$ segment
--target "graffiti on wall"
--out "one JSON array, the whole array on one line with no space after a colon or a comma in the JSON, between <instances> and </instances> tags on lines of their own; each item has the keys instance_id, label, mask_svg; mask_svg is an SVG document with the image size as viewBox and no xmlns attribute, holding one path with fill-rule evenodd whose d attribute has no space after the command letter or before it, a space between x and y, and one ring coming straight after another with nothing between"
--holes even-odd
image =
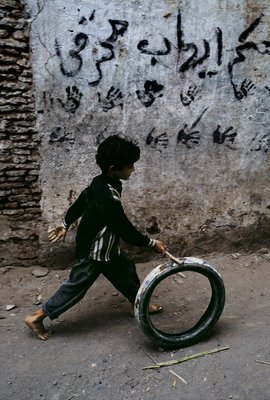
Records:
<instances>
[{"instance_id":1,"label":"graffiti on wall","mask_svg":"<svg viewBox=\"0 0 270 400\"><path fill-rule=\"evenodd\" d=\"M172 70L182 77L189 73L188 78L192 77L186 87L181 87L181 78L175 87L179 92L179 105L187 108L200 97L203 87L203 82L207 79L212 79L222 71L227 72L233 95L236 101L242 101L246 98L255 94L257 89L254 77L245 75L243 71L256 71L256 67L242 70L243 66L247 65L250 54L255 64L257 56L270 56L270 42L266 39L254 40L254 34L263 24L263 14L254 19L238 36L238 42L234 48L234 53L227 62L225 58L224 34L220 27L214 28L210 39L201 39L200 43L187 40L184 28L182 12L178 9L175 24L176 41L164 36L160 48L153 48L146 37L138 41L136 49L143 56L146 63L149 56L149 66L155 70L164 68ZM128 21L120 19L108 19L106 22L111 30L108 36L100 39L92 33L91 26L97 17L95 9L88 16L81 16L78 22L79 32L75 34L67 52L65 44L59 38L55 38L54 44L61 74L71 79L71 84L64 89L63 94L55 99L50 98L50 106L56 105L69 114L75 114L82 103L83 91L72 83L89 59L90 51L95 72L86 77L88 88L98 87L103 78L104 73L103 66L115 60L120 51L120 38L126 36L131 28ZM107 113L115 107L124 108L126 97L132 95L141 107L149 108L158 102L166 93L166 83L161 80L146 79L141 82L135 93L127 93L121 88L119 83L108 87L103 94L100 89L96 92L97 104L103 112ZM199 125L207 109L206 107L201 115L191 124L185 123L180 127L175 140L176 146L184 146L189 149L198 146L201 140ZM224 126L224 123L217 123L211 134L213 144L226 146L235 150L235 141L237 137L237 131L232 125ZM168 147L169 140L168 132L158 132L154 126L145 138L146 145L161 152ZM251 144L251 151L269 152L269 134L257 132L254 137ZM50 135L49 143L74 143L74 136L57 126ZM270 83L267 75L260 88L264 90L265 95L270 95ZM269 116L265 113L267 120Z\"/></svg>"},{"instance_id":2,"label":"graffiti on wall","mask_svg":"<svg viewBox=\"0 0 270 400\"><path fill-rule=\"evenodd\" d=\"M224 49L222 28L217 27L213 33L215 40L208 40L204 39L201 48L195 42L187 42L183 31L181 10L178 9L176 25L177 43L174 43L164 36L164 47L160 49L153 49L149 48L149 41L146 39L140 40L137 46L137 50L143 54L150 56L152 67L159 66L171 69L174 67L179 74L183 74L191 70L197 70L196 74L201 79L210 78L218 74L223 63L223 55ZM270 55L270 41L266 40L262 40L258 43L248 40L250 36L262 22L262 15L256 19L239 35L238 40L240 44L235 47L236 56L229 62L227 68L234 95L237 100L241 100L248 95L251 91L257 89L251 79L243 78L241 83L237 77L237 66L246 61L246 52L254 51L255 53ZM97 75L94 80L88 79L88 85L93 87L99 85L103 77L102 68L103 63L112 61L115 57L115 46L118 38L126 34L129 27L129 22L122 20L115 20L109 19L108 21L111 27L111 35L103 40L97 38L96 42L100 48L105 50L99 58L95 58L95 55L98 51L94 47L92 50L94 57L93 61ZM78 32L73 40L73 47L69 49L68 54L64 56L62 50L62 45L56 37L55 44L56 55L59 57L61 73L67 77L75 77L81 69L83 65L83 53L89 45L89 35L83 32ZM151 81L147 80L144 85L144 89L135 91L140 102L147 107L151 106L157 97L161 97L162 93L155 97L156 94L164 89L164 85L155 81ZM195 99L200 90L200 86L195 86L191 84L185 93L182 89L180 95L181 102L185 106L189 106ZM174 51L177 51L177 65L173 66L166 64L166 56ZM216 69L207 70L205 64L213 52L216 64ZM93 21L95 17L95 9L88 19L84 16L79 20L79 25L87 25L88 21ZM100 101L101 105L105 112L108 110L106 103L104 107L104 101ZM265 85L265 90L270 91L269 86Z\"/></svg>"}]
</instances>

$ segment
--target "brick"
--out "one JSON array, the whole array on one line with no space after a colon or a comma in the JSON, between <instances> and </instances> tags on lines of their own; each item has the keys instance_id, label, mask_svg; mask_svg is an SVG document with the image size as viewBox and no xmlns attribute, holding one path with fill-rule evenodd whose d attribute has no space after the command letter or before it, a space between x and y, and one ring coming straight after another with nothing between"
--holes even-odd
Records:
<instances>
[{"instance_id":1,"label":"brick","mask_svg":"<svg viewBox=\"0 0 270 400\"><path fill-rule=\"evenodd\" d=\"M0 54L0 62L3 63L11 64L14 63L14 64L17 63L17 59L18 61L17 57L8 56L4 54Z\"/></svg>"},{"instance_id":2,"label":"brick","mask_svg":"<svg viewBox=\"0 0 270 400\"><path fill-rule=\"evenodd\" d=\"M6 114L5 117L6 120L12 120L13 123L15 119L16 120L20 120L35 121L36 119L35 115L33 114L29 114L31 115L24 113L25 114L19 113L15 113L15 112L11 114Z\"/></svg>"},{"instance_id":3,"label":"brick","mask_svg":"<svg viewBox=\"0 0 270 400\"><path fill-rule=\"evenodd\" d=\"M35 128L25 127L20 126L16 126L12 125L14 126L9 127L6 129L9 133L14 134L21 134L36 133L36 132Z\"/></svg>"},{"instance_id":4,"label":"brick","mask_svg":"<svg viewBox=\"0 0 270 400\"><path fill-rule=\"evenodd\" d=\"M18 203L16 202L12 202L14 203L7 202L9 203L5 203L4 206L7 208L17 208L18 207Z\"/></svg>"},{"instance_id":5,"label":"brick","mask_svg":"<svg viewBox=\"0 0 270 400\"><path fill-rule=\"evenodd\" d=\"M26 21L23 19L19 19L6 17L1 19L1 25L5 27L10 28L21 30L22 29L26 26Z\"/></svg>"},{"instance_id":6,"label":"brick","mask_svg":"<svg viewBox=\"0 0 270 400\"><path fill-rule=\"evenodd\" d=\"M5 98L7 99L12 98L16 98L14 97L18 96L22 97L22 91L11 91L1 90L0 92L0 96Z\"/></svg>"},{"instance_id":7,"label":"brick","mask_svg":"<svg viewBox=\"0 0 270 400\"><path fill-rule=\"evenodd\" d=\"M0 106L2 105L11 104L15 105L22 104L28 104L27 100L20 97L20 98L17 97L13 98L15 97L11 97L7 99L5 98L0 98Z\"/></svg>"},{"instance_id":8,"label":"brick","mask_svg":"<svg viewBox=\"0 0 270 400\"><path fill-rule=\"evenodd\" d=\"M17 63L18 65L23 67L26 68L30 69L31 68L31 64L30 60L24 59L19 59L16 61L16 65Z\"/></svg>"},{"instance_id":9,"label":"brick","mask_svg":"<svg viewBox=\"0 0 270 400\"><path fill-rule=\"evenodd\" d=\"M26 182L31 182L37 180L37 177L35 176L26 176L25 179Z\"/></svg>"},{"instance_id":10,"label":"brick","mask_svg":"<svg viewBox=\"0 0 270 400\"><path fill-rule=\"evenodd\" d=\"M15 164L26 163L28 160L29 159L25 156L12 156L12 160Z\"/></svg>"},{"instance_id":11,"label":"brick","mask_svg":"<svg viewBox=\"0 0 270 400\"><path fill-rule=\"evenodd\" d=\"M4 197L10 195L11 194L11 190L0 190L0 197Z\"/></svg>"},{"instance_id":12,"label":"brick","mask_svg":"<svg viewBox=\"0 0 270 400\"><path fill-rule=\"evenodd\" d=\"M32 80L32 77L26 77L20 76L19 78L18 76L18 81L23 82L30 82L31 84Z\"/></svg>"},{"instance_id":13,"label":"brick","mask_svg":"<svg viewBox=\"0 0 270 400\"><path fill-rule=\"evenodd\" d=\"M16 121L15 124L16 122L16 126L23 127L33 127L33 123L25 121Z\"/></svg>"},{"instance_id":14,"label":"brick","mask_svg":"<svg viewBox=\"0 0 270 400\"><path fill-rule=\"evenodd\" d=\"M4 6L7 7L17 9L23 8L23 6L20 7L20 3L19 3L15 0L1 0L1 6L4 7Z\"/></svg>"},{"instance_id":15,"label":"brick","mask_svg":"<svg viewBox=\"0 0 270 400\"><path fill-rule=\"evenodd\" d=\"M10 202L19 201L27 201L27 195L10 195L8 198L8 199Z\"/></svg>"},{"instance_id":16,"label":"brick","mask_svg":"<svg viewBox=\"0 0 270 400\"><path fill-rule=\"evenodd\" d=\"M15 106L8 105L6 106L0 106L0 113L3 113L15 111L17 110L17 107Z\"/></svg>"},{"instance_id":17,"label":"brick","mask_svg":"<svg viewBox=\"0 0 270 400\"><path fill-rule=\"evenodd\" d=\"M28 70L24 70L21 74L21 76L27 77L31 77L32 79L33 75L32 72Z\"/></svg>"},{"instance_id":18,"label":"brick","mask_svg":"<svg viewBox=\"0 0 270 400\"><path fill-rule=\"evenodd\" d=\"M40 208L27 208L26 207L25 212L32 214L40 214L42 212Z\"/></svg>"},{"instance_id":19,"label":"brick","mask_svg":"<svg viewBox=\"0 0 270 400\"><path fill-rule=\"evenodd\" d=\"M0 39L3 38L3 39L8 37L9 35L10 37L10 34L8 30L4 29L0 29Z\"/></svg>"},{"instance_id":20,"label":"brick","mask_svg":"<svg viewBox=\"0 0 270 400\"><path fill-rule=\"evenodd\" d=\"M21 205L19 206L24 207L39 207L39 201L30 201L32 202L21 203Z\"/></svg>"},{"instance_id":21,"label":"brick","mask_svg":"<svg viewBox=\"0 0 270 400\"><path fill-rule=\"evenodd\" d=\"M4 174L7 176L13 177L16 176L24 176L26 174L26 170L19 171L15 170L13 171L8 171Z\"/></svg>"},{"instance_id":22,"label":"brick","mask_svg":"<svg viewBox=\"0 0 270 400\"><path fill-rule=\"evenodd\" d=\"M29 195L28 198L28 200L32 198L31 194L30 194L31 192L29 188L25 187L25 185L23 185L23 186L15 188L13 188L11 192L12 192L12 195Z\"/></svg>"},{"instance_id":23,"label":"brick","mask_svg":"<svg viewBox=\"0 0 270 400\"><path fill-rule=\"evenodd\" d=\"M27 140L29 139L29 135L17 135L15 136L11 135L10 138L10 140L14 141Z\"/></svg>"},{"instance_id":24,"label":"brick","mask_svg":"<svg viewBox=\"0 0 270 400\"><path fill-rule=\"evenodd\" d=\"M2 84L0 85L0 89L12 89L16 90L29 91L31 88L29 84L27 83L21 83L15 82L17 83L10 83Z\"/></svg>"},{"instance_id":25,"label":"brick","mask_svg":"<svg viewBox=\"0 0 270 400\"><path fill-rule=\"evenodd\" d=\"M17 81L18 80L18 76L17 76L14 74L8 74L4 72L3 74L1 71L1 76L0 74L1 79L9 82L13 81Z\"/></svg>"},{"instance_id":26,"label":"brick","mask_svg":"<svg viewBox=\"0 0 270 400\"><path fill-rule=\"evenodd\" d=\"M0 72L11 72L15 73L17 72L21 72L21 67L15 64L13 65L0 65Z\"/></svg>"},{"instance_id":27,"label":"brick","mask_svg":"<svg viewBox=\"0 0 270 400\"><path fill-rule=\"evenodd\" d=\"M38 188L32 189L31 188L31 193L36 194L42 194L42 190L41 189L37 187Z\"/></svg>"},{"instance_id":28,"label":"brick","mask_svg":"<svg viewBox=\"0 0 270 400\"><path fill-rule=\"evenodd\" d=\"M0 156L0 162L5 163L1 165L0 163L0 169L4 169L6 167L7 163L13 162L12 161L12 157L10 155L6 154L5 156Z\"/></svg>"},{"instance_id":29,"label":"brick","mask_svg":"<svg viewBox=\"0 0 270 400\"><path fill-rule=\"evenodd\" d=\"M14 188L19 188L24 186L24 183L20 182L5 182L0 184L0 189L4 189L6 190Z\"/></svg>"},{"instance_id":30,"label":"brick","mask_svg":"<svg viewBox=\"0 0 270 400\"><path fill-rule=\"evenodd\" d=\"M27 38L25 32L23 31L16 31L12 34L12 38L14 38L16 40L25 40Z\"/></svg>"},{"instance_id":31,"label":"brick","mask_svg":"<svg viewBox=\"0 0 270 400\"><path fill-rule=\"evenodd\" d=\"M14 168L20 170L18 169L23 169L30 170L39 168L39 165L35 163L23 164L14 164L8 163L2 166L0 163L0 170L14 170Z\"/></svg>"},{"instance_id":32,"label":"brick","mask_svg":"<svg viewBox=\"0 0 270 400\"><path fill-rule=\"evenodd\" d=\"M4 50L5 54L12 55L22 56L21 55L21 50L16 50L13 48L5 48Z\"/></svg>"},{"instance_id":33,"label":"brick","mask_svg":"<svg viewBox=\"0 0 270 400\"><path fill-rule=\"evenodd\" d=\"M11 38L6 38L8 39L0 39L0 46L6 48L4 47L9 47L17 49L27 49L29 47L28 43L18 41Z\"/></svg>"},{"instance_id":34,"label":"brick","mask_svg":"<svg viewBox=\"0 0 270 400\"><path fill-rule=\"evenodd\" d=\"M14 148L19 148L23 149L26 148L30 149L34 149L38 148L38 143L24 142L17 142L13 144L14 146Z\"/></svg>"},{"instance_id":35,"label":"brick","mask_svg":"<svg viewBox=\"0 0 270 400\"><path fill-rule=\"evenodd\" d=\"M3 215L20 215L24 214L25 211L21 209L16 209L18 210L5 210L3 211Z\"/></svg>"},{"instance_id":36,"label":"brick","mask_svg":"<svg viewBox=\"0 0 270 400\"><path fill-rule=\"evenodd\" d=\"M39 175L40 173L40 171L38 170L31 170L27 173L30 175Z\"/></svg>"},{"instance_id":37,"label":"brick","mask_svg":"<svg viewBox=\"0 0 270 400\"><path fill-rule=\"evenodd\" d=\"M30 150L16 149L17 148L11 150L12 155L13 154L20 155L27 155L31 154L31 151Z\"/></svg>"},{"instance_id":38,"label":"brick","mask_svg":"<svg viewBox=\"0 0 270 400\"><path fill-rule=\"evenodd\" d=\"M19 182L24 181L24 178L22 177L11 177L7 178L7 181L10 182Z\"/></svg>"}]
</instances>

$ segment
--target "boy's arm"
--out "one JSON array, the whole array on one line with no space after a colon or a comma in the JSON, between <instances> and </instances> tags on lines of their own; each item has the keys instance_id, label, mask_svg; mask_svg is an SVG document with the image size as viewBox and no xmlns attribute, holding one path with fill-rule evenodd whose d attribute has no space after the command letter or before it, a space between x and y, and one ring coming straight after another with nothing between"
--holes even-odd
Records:
<instances>
[{"instance_id":1,"label":"boy's arm","mask_svg":"<svg viewBox=\"0 0 270 400\"><path fill-rule=\"evenodd\" d=\"M164 254L167 248L161 241L157 240L151 239L146 235L144 235L136 229L134 225L129 220L124 212L123 208L120 201L114 201L111 207L105 211L108 224L113 231L126 242L134 245L141 246L145 246L152 247L156 252L160 252Z\"/></svg>"},{"instance_id":2,"label":"boy's arm","mask_svg":"<svg viewBox=\"0 0 270 400\"><path fill-rule=\"evenodd\" d=\"M70 206L66 214L62 223L63 228L67 230L73 222L74 222L81 217L84 211L87 195L87 189L85 189L79 196L75 202Z\"/></svg>"},{"instance_id":3,"label":"boy's arm","mask_svg":"<svg viewBox=\"0 0 270 400\"><path fill-rule=\"evenodd\" d=\"M57 241L61 238L65 241L65 239L69 226L79 218L82 216L84 210L86 199L86 188L80 195L78 198L68 210L61 225L58 226L49 231L49 240L53 243Z\"/></svg>"}]
</instances>

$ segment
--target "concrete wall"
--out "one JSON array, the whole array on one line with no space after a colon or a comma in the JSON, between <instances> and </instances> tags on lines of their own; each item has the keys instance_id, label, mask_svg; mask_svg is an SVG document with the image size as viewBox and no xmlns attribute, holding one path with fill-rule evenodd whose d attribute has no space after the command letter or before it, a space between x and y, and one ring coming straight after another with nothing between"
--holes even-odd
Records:
<instances>
[{"instance_id":1,"label":"concrete wall","mask_svg":"<svg viewBox=\"0 0 270 400\"><path fill-rule=\"evenodd\" d=\"M123 204L128 215L138 228L152 236L162 238L176 254L193 254L204 251L233 249L256 244L262 245L269 243L270 209L269 169L270 141L269 118L270 80L269 71L270 49L269 4L268 0L252 1L195 0L133 1L45 1L27 0L36 101L37 127L41 141L40 187L42 191L41 255L45 264L60 266L72 261L75 226L69 234L67 243L56 248L48 244L46 231L60 222L70 204L99 171L93 158L100 140L114 133L123 133L138 140L142 155L136 166L136 172L124 186Z\"/></svg>"}]
</instances>

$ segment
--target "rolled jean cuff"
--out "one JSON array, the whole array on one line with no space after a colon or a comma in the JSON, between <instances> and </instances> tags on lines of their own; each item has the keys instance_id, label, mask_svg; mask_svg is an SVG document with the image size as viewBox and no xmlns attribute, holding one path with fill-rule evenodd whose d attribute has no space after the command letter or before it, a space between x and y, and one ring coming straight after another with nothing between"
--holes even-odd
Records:
<instances>
[{"instance_id":1,"label":"rolled jean cuff","mask_svg":"<svg viewBox=\"0 0 270 400\"><path fill-rule=\"evenodd\" d=\"M52 320L56 319L57 317L58 319L58 315L54 315L52 314L47 310L46 303L43 303L42 305L42 309L43 311L47 316L48 317Z\"/></svg>"}]
</instances>

